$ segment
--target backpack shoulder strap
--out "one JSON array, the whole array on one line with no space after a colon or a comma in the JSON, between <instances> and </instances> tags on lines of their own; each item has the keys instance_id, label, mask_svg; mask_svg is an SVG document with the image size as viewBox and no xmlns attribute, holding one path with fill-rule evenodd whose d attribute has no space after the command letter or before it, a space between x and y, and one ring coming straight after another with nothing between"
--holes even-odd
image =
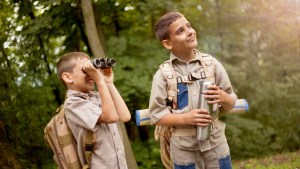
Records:
<instances>
[{"instance_id":1,"label":"backpack shoulder strap","mask_svg":"<svg viewBox=\"0 0 300 169\"><path fill-rule=\"evenodd\" d=\"M51 138L56 139L57 139L56 144L59 145L60 149L57 155L58 155L57 159L56 159L59 164L57 165L65 167L68 166L73 168L80 167L80 164L78 158L76 146L76 142L70 129L65 118L64 105L62 105L56 110L57 114L54 116L53 121L53 128L52 128L55 134L55 136ZM59 155L61 152L63 155ZM67 157L65 156L68 155Z\"/></svg>"},{"instance_id":2,"label":"backpack shoulder strap","mask_svg":"<svg viewBox=\"0 0 300 169\"><path fill-rule=\"evenodd\" d=\"M167 96L168 94L167 106L169 106L173 109L177 109L177 82L176 77L175 70L170 60L168 60L159 66L161 71L167 82Z\"/></svg>"},{"instance_id":3,"label":"backpack shoulder strap","mask_svg":"<svg viewBox=\"0 0 300 169\"><path fill-rule=\"evenodd\" d=\"M168 60L159 66L162 73L167 82L167 106L168 106L173 109L177 109L177 82L175 70L170 60ZM155 139L159 141L160 143L161 160L166 169L172 169L172 164L170 156L170 133L171 128L167 126L156 126L155 129L154 136L155 134Z\"/></svg>"},{"instance_id":4,"label":"backpack shoulder strap","mask_svg":"<svg viewBox=\"0 0 300 169\"><path fill-rule=\"evenodd\" d=\"M209 55L210 54L205 54L201 53L202 58L201 63L201 64L203 67L205 72L206 78L209 81L215 83L215 62L213 60L213 56Z\"/></svg>"},{"instance_id":5,"label":"backpack shoulder strap","mask_svg":"<svg viewBox=\"0 0 300 169\"><path fill-rule=\"evenodd\" d=\"M93 152L93 149L95 146L96 133L95 133L90 130L86 130L85 133L85 137L83 141L83 144L85 152L85 156L87 164L86 163L83 167L83 169L88 169L90 165L92 152Z\"/></svg>"},{"instance_id":6,"label":"backpack shoulder strap","mask_svg":"<svg viewBox=\"0 0 300 169\"><path fill-rule=\"evenodd\" d=\"M84 149L84 155L86 160L86 164L82 166L83 169L87 169L90 168L91 157L95 142L96 134L90 130L85 130L85 134L83 140L83 145L82 145ZM59 114L58 118L60 119L59 121L65 120L66 118L65 116L64 105L62 105L58 108L57 112L59 112ZM69 139L65 140L69 142L70 142L73 137L73 134L68 124L67 125L67 127L69 131ZM67 123L67 121L65 122ZM76 165L78 165L77 163ZM77 147L76 148L77 150ZM77 154L77 151L76 152Z\"/></svg>"}]
</instances>

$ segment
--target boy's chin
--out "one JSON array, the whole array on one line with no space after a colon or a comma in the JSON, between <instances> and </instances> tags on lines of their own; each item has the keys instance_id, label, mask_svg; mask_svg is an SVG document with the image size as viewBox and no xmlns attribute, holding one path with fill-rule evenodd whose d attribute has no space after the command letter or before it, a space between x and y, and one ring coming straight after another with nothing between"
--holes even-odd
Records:
<instances>
[{"instance_id":1,"label":"boy's chin","mask_svg":"<svg viewBox=\"0 0 300 169\"><path fill-rule=\"evenodd\" d=\"M86 90L91 91L95 90L95 85L90 83L88 83L86 87Z\"/></svg>"},{"instance_id":2,"label":"boy's chin","mask_svg":"<svg viewBox=\"0 0 300 169\"><path fill-rule=\"evenodd\" d=\"M89 91L94 91L95 90L95 86L91 86L87 89L89 89Z\"/></svg>"},{"instance_id":3,"label":"boy's chin","mask_svg":"<svg viewBox=\"0 0 300 169\"><path fill-rule=\"evenodd\" d=\"M198 46L198 42L197 41L191 44L192 48L196 48Z\"/></svg>"}]
</instances>

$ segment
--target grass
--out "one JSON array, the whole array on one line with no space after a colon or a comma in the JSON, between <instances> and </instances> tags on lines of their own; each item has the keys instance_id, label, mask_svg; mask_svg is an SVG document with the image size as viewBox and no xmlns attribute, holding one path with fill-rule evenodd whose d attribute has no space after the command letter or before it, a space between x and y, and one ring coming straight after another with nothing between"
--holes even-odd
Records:
<instances>
[{"instance_id":1,"label":"grass","mask_svg":"<svg viewBox=\"0 0 300 169\"><path fill-rule=\"evenodd\" d=\"M279 154L272 156L256 159L255 158L241 161L233 161L233 168L236 169L300 169L300 150L298 151L289 153Z\"/></svg>"}]
</instances>

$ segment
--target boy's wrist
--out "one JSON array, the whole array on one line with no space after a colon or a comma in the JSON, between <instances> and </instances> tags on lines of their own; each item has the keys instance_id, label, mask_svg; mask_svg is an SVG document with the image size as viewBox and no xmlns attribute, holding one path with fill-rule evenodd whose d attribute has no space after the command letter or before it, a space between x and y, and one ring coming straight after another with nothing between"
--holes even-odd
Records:
<instances>
[{"instance_id":1,"label":"boy's wrist","mask_svg":"<svg viewBox=\"0 0 300 169\"><path fill-rule=\"evenodd\" d=\"M106 83L107 87L114 87L114 83L112 82L108 82L110 83Z\"/></svg>"},{"instance_id":2,"label":"boy's wrist","mask_svg":"<svg viewBox=\"0 0 300 169\"><path fill-rule=\"evenodd\" d=\"M235 98L234 100L229 94L227 94L224 102L222 103L221 104L223 109L226 110L231 110L234 106L235 102Z\"/></svg>"},{"instance_id":3,"label":"boy's wrist","mask_svg":"<svg viewBox=\"0 0 300 169\"><path fill-rule=\"evenodd\" d=\"M95 83L97 84L96 85L99 87L106 86L106 83L103 81L99 81Z\"/></svg>"}]
</instances>

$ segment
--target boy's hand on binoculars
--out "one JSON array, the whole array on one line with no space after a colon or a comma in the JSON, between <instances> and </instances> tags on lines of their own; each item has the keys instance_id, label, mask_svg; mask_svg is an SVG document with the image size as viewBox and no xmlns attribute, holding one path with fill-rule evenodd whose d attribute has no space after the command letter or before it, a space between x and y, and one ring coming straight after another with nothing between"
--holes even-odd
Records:
<instances>
[{"instance_id":1,"label":"boy's hand on binoculars","mask_svg":"<svg viewBox=\"0 0 300 169\"><path fill-rule=\"evenodd\" d=\"M107 84L112 84L114 79L114 77L112 67L110 67L106 68L100 69L101 73L104 75L104 79Z\"/></svg>"},{"instance_id":2,"label":"boy's hand on binoculars","mask_svg":"<svg viewBox=\"0 0 300 169\"><path fill-rule=\"evenodd\" d=\"M212 121L212 119L211 115L209 115L208 111L204 109L193 109L193 110L187 113L186 114L186 120L188 124L187 125L201 126L205 126L209 125Z\"/></svg>"},{"instance_id":3,"label":"boy's hand on binoculars","mask_svg":"<svg viewBox=\"0 0 300 169\"><path fill-rule=\"evenodd\" d=\"M88 62L84 62L82 68L82 69L84 72L85 73L91 78L95 81L103 81L105 80L103 74L97 69L92 65L90 61L86 61Z\"/></svg>"},{"instance_id":4,"label":"boy's hand on binoculars","mask_svg":"<svg viewBox=\"0 0 300 169\"><path fill-rule=\"evenodd\" d=\"M219 87L215 85L211 85L209 86L208 87L209 90L205 91L204 90L205 98L208 99L208 104L223 103L228 94Z\"/></svg>"}]
</instances>

